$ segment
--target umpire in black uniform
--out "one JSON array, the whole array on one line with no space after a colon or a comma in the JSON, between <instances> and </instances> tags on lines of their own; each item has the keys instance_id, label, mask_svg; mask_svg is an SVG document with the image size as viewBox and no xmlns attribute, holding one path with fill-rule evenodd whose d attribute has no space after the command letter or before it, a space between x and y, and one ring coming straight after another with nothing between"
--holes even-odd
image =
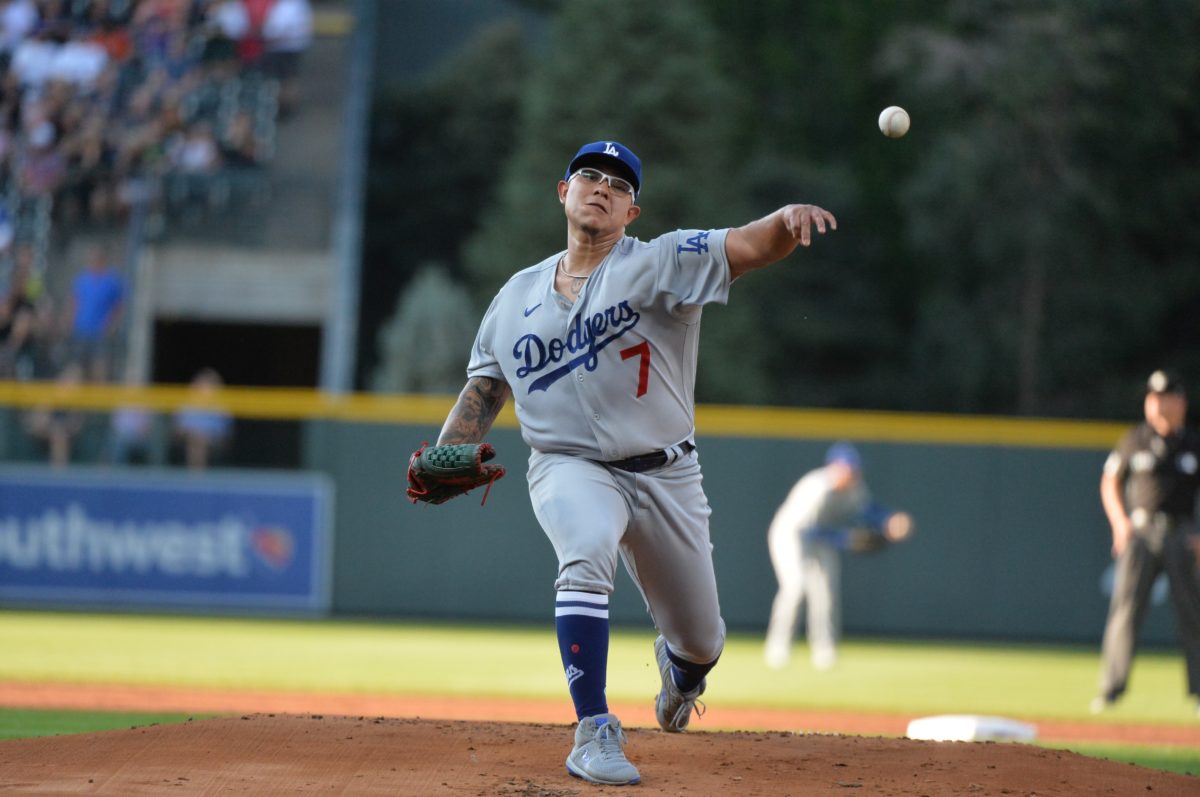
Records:
<instances>
[{"instance_id":1,"label":"umpire in black uniform","mask_svg":"<svg viewBox=\"0 0 1200 797\"><path fill-rule=\"evenodd\" d=\"M1200 576L1197 571L1200 531L1197 527L1197 499L1200 489L1200 434L1186 426L1187 398L1178 376L1159 369L1148 378L1144 403L1145 421L1126 432L1105 463L1100 488L1103 506L1112 528L1112 550L1116 563L1116 576L1102 645L1103 661L1099 693L1091 707L1098 712L1114 703L1127 687L1137 637L1148 607L1151 588L1159 573L1166 572L1185 657L1188 692L1200 702Z\"/></svg>"}]
</instances>

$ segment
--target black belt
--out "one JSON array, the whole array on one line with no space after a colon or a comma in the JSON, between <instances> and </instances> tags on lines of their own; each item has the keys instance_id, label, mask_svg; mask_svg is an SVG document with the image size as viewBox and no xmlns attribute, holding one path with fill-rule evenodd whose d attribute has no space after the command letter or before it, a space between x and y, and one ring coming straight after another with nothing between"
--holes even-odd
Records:
<instances>
[{"instance_id":1,"label":"black belt","mask_svg":"<svg viewBox=\"0 0 1200 797\"><path fill-rule=\"evenodd\" d=\"M674 458L666 450L660 450L651 453L629 457L624 459L605 462L606 465L629 472L638 473L662 467ZM685 441L677 446L682 452L681 457L696 449L692 443Z\"/></svg>"}]
</instances>

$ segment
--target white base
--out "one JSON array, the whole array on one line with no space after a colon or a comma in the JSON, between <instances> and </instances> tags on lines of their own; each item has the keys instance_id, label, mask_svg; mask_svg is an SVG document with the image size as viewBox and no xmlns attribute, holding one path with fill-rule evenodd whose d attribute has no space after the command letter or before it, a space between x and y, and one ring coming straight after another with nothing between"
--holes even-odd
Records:
<instances>
[{"instance_id":1,"label":"white base","mask_svg":"<svg viewBox=\"0 0 1200 797\"><path fill-rule=\"evenodd\" d=\"M938 741L979 741L984 740L1007 741L1030 741L1037 738L1036 726L1014 720L1001 717L973 715L941 715L914 719L908 724L906 736L911 739Z\"/></svg>"}]
</instances>

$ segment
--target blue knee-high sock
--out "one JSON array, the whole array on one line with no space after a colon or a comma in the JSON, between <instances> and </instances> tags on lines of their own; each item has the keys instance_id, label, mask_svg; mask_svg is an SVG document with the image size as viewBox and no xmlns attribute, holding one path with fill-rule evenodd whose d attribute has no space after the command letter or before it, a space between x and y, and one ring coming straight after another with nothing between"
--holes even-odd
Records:
<instances>
[{"instance_id":1,"label":"blue knee-high sock","mask_svg":"<svg viewBox=\"0 0 1200 797\"><path fill-rule=\"evenodd\" d=\"M608 713L605 689L609 638L608 595L571 591L559 591L556 595L556 627L561 657L570 693L579 719Z\"/></svg>"},{"instance_id":2,"label":"blue knee-high sock","mask_svg":"<svg viewBox=\"0 0 1200 797\"><path fill-rule=\"evenodd\" d=\"M675 654L667 645L667 656L672 663L672 674L675 686L684 692L689 692L698 687L705 677L715 666L719 658L708 663L700 664L688 661Z\"/></svg>"}]
</instances>

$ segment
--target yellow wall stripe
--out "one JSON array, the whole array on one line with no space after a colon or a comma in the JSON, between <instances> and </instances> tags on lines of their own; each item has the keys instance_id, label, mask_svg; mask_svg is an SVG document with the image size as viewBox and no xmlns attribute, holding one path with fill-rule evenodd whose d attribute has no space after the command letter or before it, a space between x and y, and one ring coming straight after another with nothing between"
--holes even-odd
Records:
<instances>
[{"instance_id":1,"label":"yellow wall stripe","mask_svg":"<svg viewBox=\"0 0 1200 797\"><path fill-rule=\"evenodd\" d=\"M315 35L329 37L341 37L349 35L352 31L355 21L354 16L349 11L338 9L315 9L313 16L313 31Z\"/></svg>"},{"instance_id":2,"label":"yellow wall stripe","mask_svg":"<svg viewBox=\"0 0 1200 797\"><path fill-rule=\"evenodd\" d=\"M1109 422L1028 419L964 415L702 405L697 408L697 431L703 435L737 437L827 440L841 438L866 441L1095 449L1111 449L1126 425ZM334 394L308 389L276 388L225 388L210 403L243 418L286 420L331 420L441 426L455 399L454 395ZM122 406L136 406L167 413L196 402L186 386L157 386L137 388L118 385L92 385L69 388L50 382L0 382L0 406L27 408L49 406L106 412ZM517 428L511 402L496 421L500 428Z\"/></svg>"},{"instance_id":3,"label":"yellow wall stripe","mask_svg":"<svg viewBox=\"0 0 1200 797\"><path fill-rule=\"evenodd\" d=\"M1107 422L1075 421L941 414L741 407L702 405L697 408L697 431L726 436L816 439L841 438L866 441L1099 449L1112 449L1126 425Z\"/></svg>"}]
</instances>

